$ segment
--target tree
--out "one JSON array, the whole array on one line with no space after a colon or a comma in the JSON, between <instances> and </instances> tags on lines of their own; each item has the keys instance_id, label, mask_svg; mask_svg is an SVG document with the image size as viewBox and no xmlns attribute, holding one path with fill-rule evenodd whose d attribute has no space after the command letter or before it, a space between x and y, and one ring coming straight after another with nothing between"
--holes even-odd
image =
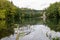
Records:
<instances>
[{"instance_id":1,"label":"tree","mask_svg":"<svg viewBox=\"0 0 60 40\"><path fill-rule=\"evenodd\" d=\"M47 18L59 18L60 16L60 2L57 2L53 4L49 4L51 5L47 8L46 13Z\"/></svg>"},{"instance_id":2,"label":"tree","mask_svg":"<svg viewBox=\"0 0 60 40\"><path fill-rule=\"evenodd\" d=\"M13 21L14 16L16 13L15 14L16 10L16 6L13 5L13 3L6 0L0 0L0 39L3 37L11 35L13 32L14 34L14 31L13 26L12 28L13 23L14 19Z\"/></svg>"}]
</instances>

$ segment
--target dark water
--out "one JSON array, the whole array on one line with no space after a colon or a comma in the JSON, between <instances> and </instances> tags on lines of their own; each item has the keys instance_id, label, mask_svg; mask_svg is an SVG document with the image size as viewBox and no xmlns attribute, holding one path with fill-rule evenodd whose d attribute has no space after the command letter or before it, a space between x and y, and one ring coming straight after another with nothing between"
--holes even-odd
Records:
<instances>
[{"instance_id":1,"label":"dark water","mask_svg":"<svg viewBox=\"0 0 60 40\"><path fill-rule=\"evenodd\" d=\"M24 18L20 20L19 25L20 27L28 25L38 25L36 24L41 25L46 25L52 30L60 32L60 19L53 19L55 18L52 19L44 20L40 18L28 18L24 19ZM14 34L14 30L13 30L15 26L14 27L10 25L12 23L6 23L6 20L2 20L4 21L0 21L0 39L11 35L12 34Z\"/></svg>"},{"instance_id":2,"label":"dark water","mask_svg":"<svg viewBox=\"0 0 60 40\"><path fill-rule=\"evenodd\" d=\"M52 18L54 19L50 19L46 20L46 24L51 30L58 31L60 32L60 19Z\"/></svg>"},{"instance_id":3,"label":"dark water","mask_svg":"<svg viewBox=\"0 0 60 40\"><path fill-rule=\"evenodd\" d=\"M6 23L8 22L5 20L0 20L0 39L4 37L9 36L14 33L14 30L10 23Z\"/></svg>"}]
</instances>

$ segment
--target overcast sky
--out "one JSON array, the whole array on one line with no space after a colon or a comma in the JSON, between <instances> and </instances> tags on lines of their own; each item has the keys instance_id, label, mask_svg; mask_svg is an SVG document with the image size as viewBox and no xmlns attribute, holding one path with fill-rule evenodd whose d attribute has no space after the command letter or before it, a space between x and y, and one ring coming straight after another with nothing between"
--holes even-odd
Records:
<instances>
[{"instance_id":1,"label":"overcast sky","mask_svg":"<svg viewBox=\"0 0 60 40\"><path fill-rule=\"evenodd\" d=\"M50 5L50 3L59 2L60 0L12 0L14 4L15 5L21 8L31 8L31 9L41 10L47 8ZM11 1L11 0L10 0Z\"/></svg>"}]
</instances>

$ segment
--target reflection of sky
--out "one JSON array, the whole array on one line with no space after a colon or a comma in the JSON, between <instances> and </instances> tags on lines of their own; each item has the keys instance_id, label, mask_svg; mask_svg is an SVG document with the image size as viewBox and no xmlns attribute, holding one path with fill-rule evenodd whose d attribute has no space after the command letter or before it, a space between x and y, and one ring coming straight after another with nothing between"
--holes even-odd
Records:
<instances>
[{"instance_id":1,"label":"reflection of sky","mask_svg":"<svg viewBox=\"0 0 60 40\"><path fill-rule=\"evenodd\" d=\"M20 40L22 39L22 40L27 40L28 39L28 40L35 40L35 39L38 39L38 40L42 39L42 40L48 40L49 38L48 37L49 37L49 35L51 35L51 37L55 38L55 37L60 37L60 32L56 32L52 30L51 32L50 28L44 25L27 25L26 27L31 27L31 29L33 30L30 34L26 35L23 38L21 38L21 36L19 37ZM9 37L5 37L5 38L3 38L2 40L15 40L16 39L16 34L9 36ZM47 33L48 37L46 37L46 33ZM26 29L24 31L27 30ZM25 27L25 26L24 27ZM22 27L23 28L23 27ZM29 30L29 29L28 30ZM19 30L18 30L19 31ZM21 32L21 31L20 32Z\"/></svg>"},{"instance_id":2,"label":"reflection of sky","mask_svg":"<svg viewBox=\"0 0 60 40\"><path fill-rule=\"evenodd\" d=\"M28 8L37 9L38 10L43 9L49 6L50 3L59 2L60 0L12 0L15 5L21 8L21 7L26 8L27 7Z\"/></svg>"}]
</instances>

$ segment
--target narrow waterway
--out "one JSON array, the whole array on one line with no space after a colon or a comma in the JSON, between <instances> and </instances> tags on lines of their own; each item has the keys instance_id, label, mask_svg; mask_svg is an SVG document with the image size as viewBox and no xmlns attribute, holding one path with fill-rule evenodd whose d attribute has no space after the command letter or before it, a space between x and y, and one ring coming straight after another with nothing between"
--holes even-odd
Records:
<instances>
[{"instance_id":1,"label":"narrow waterway","mask_svg":"<svg viewBox=\"0 0 60 40\"><path fill-rule=\"evenodd\" d=\"M53 19L49 20L46 20L46 21L39 19L41 20L37 19L24 19L26 20L22 19L23 20L25 21L21 21L21 24L18 24L17 28L14 28L14 34L12 34L9 36L7 36L0 39L3 40L52 40L52 38L58 38L56 37L60 38L59 25L60 27L59 23L60 25L60 20L56 19L52 20ZM22 26L21 27L21 25L22 25ZM19 28L19 26L20 26L20 27Z\"/></svg>"},{"instance_id":2,"label":"narrow waterway","mask_svg":"<svg viewBox=\"0 0 60 40\"><path fill-rule=\"evenodd\" d=\"M34 31L27 35L19 39L20 40L50 40L55 37L60 37L59 33L60 34L59 32L51 31L47 26L43 25L33 25L32 24L33 28ZM48 35L48 36L47 37L47 35ZM50 36L51 36L51 37L50 38Z\"/></svg>"},{"instance_id":3,"label":"narrow waterway","mask_svg":"<svg viewBox=\"0 0 60 40\"><path fill-rule=\"evenodd\" d=\"M33 27L32 29L35 30L29 34L18 40L49 40L49 38L45 35L44 30L46 30L47 31L46 28L44 29L44 26L43 25L32 25ZM42 29L43 28L43 29ZM43 29L44 29L44 30Z\"/></svg>"},{"instance_id":4,"label":"narrow waterway","mask_svg":"<svg viewBox=\"0 0 60 40\"><path fill-rule=\"evenodd\" d=\"M55 32L56 31L50 30L50 28L45 25L29 25L30 28L28 28L28 26L26 28L24 27L23 28L25 28L25 29L23 29L23 31L22 32L25 32L25 34L23 34L23 36L19 36L19 40L49 40L56 37L60 37L60 32ZM15 34L8 37L6 37L0 40L16 40L16 36L17 36L17 34ZM20 30L21 28L20 27L18 31L19 31L19 33L21 33L21 30ZM15 31L17 31L16 29ZM28 31L28 30L30 30ZM19 30L20 30L20 31ZM50 37L51 36L51 37Z\"/></svg>"}]
</instances>

